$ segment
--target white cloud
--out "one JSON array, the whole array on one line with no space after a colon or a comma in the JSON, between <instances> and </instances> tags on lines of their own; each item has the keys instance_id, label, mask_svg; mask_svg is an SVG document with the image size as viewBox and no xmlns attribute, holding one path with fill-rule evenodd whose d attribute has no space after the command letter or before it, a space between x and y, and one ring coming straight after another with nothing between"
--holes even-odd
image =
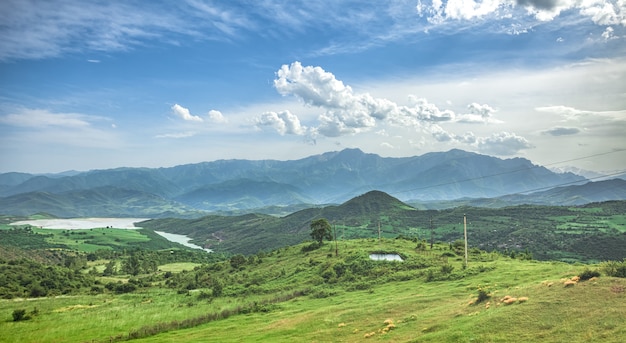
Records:
<instances>
[{"instance_id":1,"label":"white cloud","mask_svg":"<svg viewBox=\"0 0 626 343\"><path fill-rule=\"evenodd\" d=\"M442 109L425 99L412 95L408 99L408 105L400 105L388 99L374 97L367 93L356 93L350 86L346 85L332 74L319 67L303 66L298 61L288 65L283 65L278 72L274 84L278 92L284 96L293 95L306 106L319 108L323 112L317 117L318 125L308 129L309 134L336 137L360 134L377 127L382 127L376 132L385 132L385 126L405 129L414 132L423 132L438 142L457 143L501 155L508 155L531 147L530 143L524 138L513 133L501 132L485 138L477 137L471 132L459 135L444 129L442 125L456 123L503 123L493 118L496 109L486 104L470 103L467 107L469 113L457 115L452 110ZM281 135L294 132L288 128L287 123L296 122L300 128L300 123L296 116L289 111L279 112L265 112L257 121L257 125L274 127ZM301 129L300 134L305 132Z\"/></svg>"},{"instance_id":2,"label":"white cloud","mask_svg":"<svg viewBox=\"0 0 626 343\"><path fill-rule=\"evenodd\" d=\"M262 37L277 37L302 33L311 28L336 33L323 47L317 46L308 54L327 55L367 50L390 42L398 42L447 25L454 28L442 32L453 32L486 24L488 29L517 34L526 32L538 22L553 20L564 12L577 10L579 16L589 18L597 25L618 25L626 27L626 0L418 0L417 5L409 1L395 1L391 2L371 1L356 5L350 1L289 1L271 0L250 4L242 11L240 2L189 0L170 5L157 2L138 3L132 2L88 2L76 0L5 0L0 2L0 13L5 14L0 31L0 61L20 59L38 59L56 57L69 53L126 51L155 42L178 45L188 37L196 41L210 40L231 41L239 39L244 35L261 33ZM492 20L502 25L488 25Z\"/></svg>"},{"instance_id":3,"label":"white cloud","mask_svg":"<svg viewBox=\"0 0 626 343\"><path fill-rule=\"evenodd\" d=\"M535 108L535 110L541 112L557 114L567 121L580 121L585 120L590 121L607 120L611 122L626 122L626 110L608 111L594 111L577 109L569 106L557 105L559 106L548 106Z\"/></svg>"},{"instance_id":4,"label":"white cloud","mask_svg":"<svg viewBox=\"0 0 626 343\"><path fill-rule=\"evenodd\" d=\"M192 131L185 131L187 132L183 132L164 134L160 134L155 136L155 138L171 138L175 139L192 137L192 136L196 135L196 132Z\"/></svg>"},{"instance_id":5,"label":"white cloud","mask_svg":"<svg viewBox=\"0 0 626 343\"><path fill-rule=\"evenodd\" d=\"M614 35L614 29L610 26L605 29L601 36L606 41L619 38Z\"/></svg>"},{"instance_id":6,"label":"white cloud","mask_svg":"<svg viewBox=\"0 0 626 343\"><path fill-rule=\"evenodd\" d=\"M211 110L208 112L208 116L211 121L217 123L227 123L228 121L228 119L224 117L222 113L219 111L215 110Z\"/></svg>"},{"instance_id":7,"label":"white cloud","mask_svg":"<svg viewBox=\"0 0 626 343\"><path fill-rule=\"evenodd\" d=\"M302 126L297 116L288 111L283 111L279 112L266 112L259 116L256 120L256 125L260 127L264 126L268 126L274 128L279 134L284 135L286 134L303 135L307 132L307 127Z\"/></svg>"},{"instance_id":8,"label":"white cloud","mask_svg":"<svg viewBox=\"0 0 626 343\"><path fill-rule=\"evenodd\" d=\"M478 138L477 145L478 150L483 153L501 156L509 156L517 154L521 150L533 148L533 145L528 140L513 133L505 132L493 133L490 137Z\"/></svg>"},{"instance_id":9,"label":"white cloud","mask_svg":"<svg viewBox=\"0 0 626 343\"><path fill-rule=\"evenodd\" d=\"M38 128L48 127L52 126L70 128L82 128L90 126L90 121L101 120L104 118L74 113L54 113L47 110L37 109L27 109L25 108L20 110L16 113L11 113L0 117L0 123L14 126Z\"/></svg>"},{"instance_id":10,"label":"white cloud","mask_svg":"<svg viewBox=\"0 0 626 343\"><path fill-rule=\"evenodd\" d=\"M500 6L504 5L504 2L497 0L484 0L480 1L468 0L448 0L445 6L445 16L452 19L463 19L468 20L476 18L480 18L488 14L495 12ZM432 4L435 4L434 0Z\"/></svg>"},{"instance_id":11,"label":"white cloud","mask_svg":"<svg viewBox=\"0 0 626 343\"><path fill-rule=\"evenodd\" d=\"M409 96L409 106L404 106L383 98L375 98L367 93L355 93L350 86L346 86L331 73L326 71L320 67L302 66L300 62L295 62L290 65L283 65L277 73L277 77L274 81L275 88L283 96L293 95L305 104L320 108L325 111L318 117L320 124L315 130L322 135L329 137L335 137L367 131L376 126L377 121L383 121L402 126L419 127L425 122L446 122L454 119L454 112L449 110L441 110L435 105L430 103L425 99Z\"/></svg>"},{"instance_id":12,"label":"white cloud","mask_svg":"<svg viewBox=\"0 0 626 343\"><path fill-rule=\"evenodd\" d=\"M511 22L514 26L524 21L526 16L530 16L541 22L551 21L566 11L574 9L578 11L580 15L590 18L596 25L617 25L626 26L626 0L478 0L432 0L429 5L426 1L419 0L415 10L420 17L425 16L429 22L440 25L449 21L487 19L499 21L505 20Z\"/></svg>"},{"instance_id":13,"label":"white cloud","mask_svg":"<svg viewBox=\"0 0 626 343\"><path fill-rule=\"evenodd\" d=\"M77 113L57 113L44 109L37 109L21 108L0 117L0 125L5 125L22 128L18 130L7 130L3 136L3 140L15 142L19 145L38 145L42 148L55 145L66 146L72 146L82 148L115 148L121 144L121 140L113 133L115 128L109 118ZM107 125L97 125L105 121Z\"/></svg>"},{"instance_id":14,"label":"white cloud","mask_svg":"<svg viewBox=\"0 0 626 343\"><path fill-rule=\"evenodd\" d=\"M203 122L202 118L198 116L192 115L188 109L177 104L174 104L171 108L173 113L182 119L186 121Z\"/></svg>"},{"instance_id":15,"label":"white cloud","mask_svg":"<svg viewBox=\"0 0 626 343\"><path fill-rule=\"evenodd\" d=\"M626 26L626 0L616 0L612 1L604 0L582 0L579 6L581 14L591 17L594 23L601 25L617 25Z\"/></svg>"},{"instance_id":16,"label":"white cloud","mask_svg":"<svg viewBox=\"0 0 626 343\"><path fill-rule=\"evenodd\" d=\"M554 127L547 130L543 131L542 130L542 134L554 136L557 136L572 135L580 133L581 130L577 128L571 127Z\"/></svg>"},{"instance_id":17,"label":"white cloud","mask_svg":"<svg viewBox=\"0 0 626 343\"><path fill-rule=\"evenodd\" d=\"M471 104L467 106L469 113L463 114L457 116L457 121L464 123L502 123L502 121L497 120L493 118L493 114L497 110L486 104L471 103Z\"/></svg>"}]
</instances>

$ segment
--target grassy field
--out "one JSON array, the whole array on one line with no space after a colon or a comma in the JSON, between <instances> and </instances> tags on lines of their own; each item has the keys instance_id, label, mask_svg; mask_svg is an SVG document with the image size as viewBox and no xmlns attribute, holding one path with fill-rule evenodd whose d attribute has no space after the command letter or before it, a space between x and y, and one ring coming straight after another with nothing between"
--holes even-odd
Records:
<instances>
[{"instance_id":1,"label":"grassy field","mask_svg":"<svg viewBox=\"0 0 626 343\"><path fill-rule=\"evenodd\" d=\"M53 229L44 229L34 228L33 232L48 235L47 242L53 244L57 244L66 246L70 249L80 251L90 252L102 249L109 249L129 247L136 243L150 241L150 238L143 234L138 230L129 230L110 228L84 229L63 230Z\"/></svg>"},{"instance_id":2,"label":"grassy field","mask_svg":"<svg viewBox=\"0 0 626 343\"><path fill-rule=\"evenodd\" d=\"M0 300L0 342L51 342L72 341L106 342L129 339L147 342L260 342L360 342L364 340L394 342L586 342L590 341L621 342L626 335L626 279L603 276L566 287L565 282L585 270L596 266L518 260L492 253L471 253L468 268L463 268L463 259L450 253L447 245L435 245L435 250L418 251L414 241L392 239L362 239L337 242L339 255L335 256L335 243L327 243L321 249L309 250L306 243L250 257L240 266L228 261L209 265L181 263L162 265L156 275L139 275L153 281L151 286L125 294L111 293L31 299ZM363 258L373 252L397 253L405 258L403 262L374 262ZM11 314L17 309L23 309L33 316L30 320L14 322ZM211 282L214 278L223 281L223 290L219 296L212 296ZM505 296L528 297L526 301L506 305L501 301ZM166 272L172 273L171 282L178 282L177 288L166 287L162 275ZM491 297L477 304L480 289ZM102 281L126 280L127 276L119 275ZM190 289L184 285L193 282L195 287Z\"/></svg>"}]
</instances>

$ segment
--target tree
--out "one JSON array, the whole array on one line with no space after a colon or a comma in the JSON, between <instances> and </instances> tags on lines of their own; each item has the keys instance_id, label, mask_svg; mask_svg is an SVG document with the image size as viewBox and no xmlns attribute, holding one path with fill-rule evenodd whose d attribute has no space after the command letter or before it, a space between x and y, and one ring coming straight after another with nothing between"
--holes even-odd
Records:
<instances>
[{"instance_id":1,"label":"tree","mask_svg":"<svg viewBox=\"0 0 626 343\"><path fill-rule=\"evenodd\" d=\"M134 276L138 275L140 273L141 269L141 262L137 256L135 255L137 254L133 254L123 263L122 268L123 271Z\"/></svg>"},{"instance_id":2,"label":"tree","mask_svg":"<svg viewBox=\"0 0 626 343\"><path fill-rule=\"evenodd\" d=\"M328 240L332 240L331 231L331 225L326 219L322 218L320 219L313 220L310 226L311 230L310 234L313 239L318 242L319 245L322 245L324 239Z\"/></svg>"},{"instance_id":3,"label":"tree","mask_svg":"<svg viewBox=\"0 0 626 343\"><path fill-rule=\"evenodd\" d=\"M230 262L231 266L235 269L240 269L245 264L247 260L246 259L243 255L239 254L238 255L232 256L230 260Z\"/></svg>"},{"instance_id":4,"label":"tree","mask_svg":"<svg viewBox=\"0 0 626 343\"><path fill-rule=\"evenodd\" d=\"M104 277L105 276L109 276L113 275L117 273L117 262L114 260L112 260L107 263L103 272Z\"/></svg>"}]
</instances>

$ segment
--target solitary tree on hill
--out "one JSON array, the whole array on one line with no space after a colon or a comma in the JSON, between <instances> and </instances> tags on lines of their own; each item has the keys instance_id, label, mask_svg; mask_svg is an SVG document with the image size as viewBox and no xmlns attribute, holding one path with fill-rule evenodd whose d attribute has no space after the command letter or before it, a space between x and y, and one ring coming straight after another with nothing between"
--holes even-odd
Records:
<instances>
[{"instance_id":1,"label":"solitary tree on hill","mask_svg":"<svg viewBox=\"0 0 626 343\"><path fill-rule=\"evenodd\" d=\"M324 239L328 240L332 240L331 229L331 225L326 219L322 218L320 219L313 220L310 226L311 230L310 236L316 241L317 241L320 246L323 244Z\"/></svg>"}]
</instances>

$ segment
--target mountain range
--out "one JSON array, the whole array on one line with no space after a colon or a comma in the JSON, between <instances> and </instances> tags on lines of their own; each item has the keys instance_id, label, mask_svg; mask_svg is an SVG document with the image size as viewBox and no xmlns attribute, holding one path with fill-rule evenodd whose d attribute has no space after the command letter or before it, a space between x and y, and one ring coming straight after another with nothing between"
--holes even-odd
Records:
<instances>
[{"instance_id":1,"label":"mountain range","mask_svg":"<svg viewBox=\"0 0 626 343\"><path fill-rule=\"evenodd\" d=\"M587 202L625 199L626 186L618 180L602 181L615 183L607 187L570 172L557 173L522 158L502 159L455 149L445 152L428 153L420 156L397 158L383 157L356 149L347 149L294 160L222 160L164 168L122 168L39 175L24 173L0 173L0 213L22 215L44 212L61 217L102 216L196 217L207 212L238 213L271 208L270 212L287 212L291 210L327 204L337 204L372 190L380 190L408 203L445 203L453 200L466 202L470 199L504 205L516 202L559 204L565 199L574 205L578 201ZM532 191L542 191L539 199L525 194ZM577 198L575 193L581 191L587 193Z\"/></svg>"}]
</instances>

